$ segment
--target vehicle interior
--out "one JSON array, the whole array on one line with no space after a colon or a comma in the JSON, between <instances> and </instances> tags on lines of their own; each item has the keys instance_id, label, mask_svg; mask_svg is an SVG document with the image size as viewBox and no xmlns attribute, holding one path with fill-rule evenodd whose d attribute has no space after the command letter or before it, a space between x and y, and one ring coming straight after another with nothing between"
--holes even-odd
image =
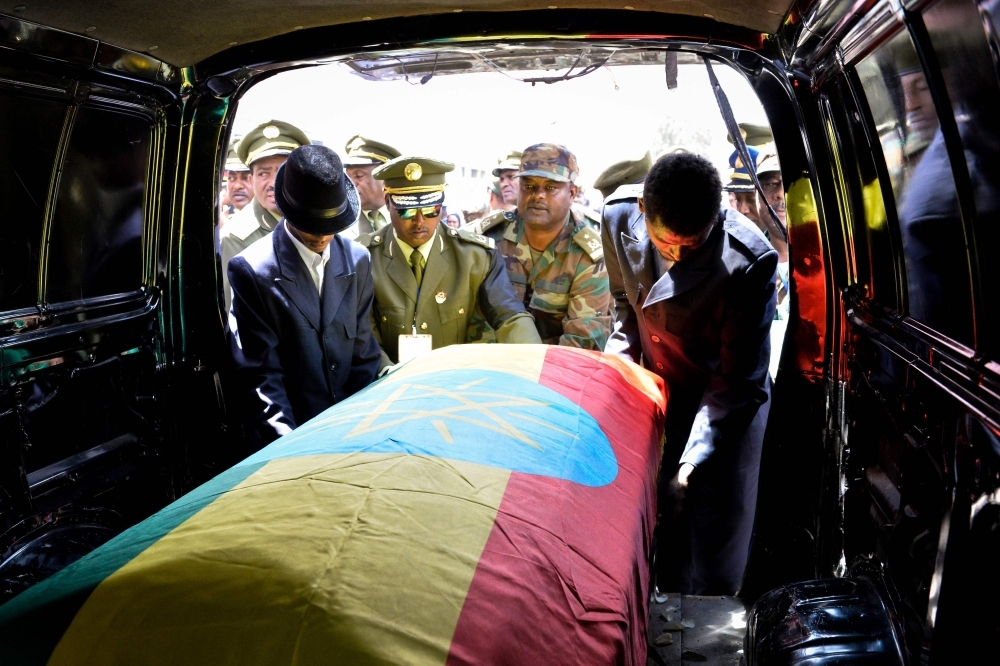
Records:
<instances>
[{"instance_id":1,"label":"vehicle interior","mask_svg":"<svg viewBox=\"0 0 1000 666\"><path fill-rule=\"evenodd\" d=\"M764 450L752 551L740 598L751 613L741 656L747 664L812 663L975 663L1000 637L1000 317L1000 273L988 250L1000 242L1000 85L1000 4L991 0L788 0L639 2L627 7L593 0L553 6L535 2L245 2L237 15L229 5L182 0L156 6L130 0L104 5L29 0L0 8L0 187L12 213L0 247L0 605L252 453L233 388L216 233L220 178L244 95L281 73L335 64L370 82L426 82L430 77L507 71L529 85L547 86L621 67L648 67L650 85L677 86L677 69L713 64L732 96L732 73L757 96L778 151L787 206L791 294Z\"/></svg>"}]
</instances>

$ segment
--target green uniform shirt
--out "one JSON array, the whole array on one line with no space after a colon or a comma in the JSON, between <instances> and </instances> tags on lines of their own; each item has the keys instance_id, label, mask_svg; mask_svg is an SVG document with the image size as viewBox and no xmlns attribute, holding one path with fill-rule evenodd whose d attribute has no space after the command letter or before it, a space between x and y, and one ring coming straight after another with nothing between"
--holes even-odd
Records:
<instances>
[{"instance_id":1,"label":"green uniform shirt","mask_svg":"<svg viewBox=\"0 0 1000 666\"><path fill-rule=\"evenodd\" d=\"M223 228L220 238L220 246L222 261L222 273L226 313L228 313L231 306L231 292L228 279L228 264L231 259L258 240L270 234L280 221L254 198L251 202L231 218Z\"/></svg>"},{"instance_id":2,"label":"green uniform shirt","mask_svg":"<svg viewBox=\"0 0 1000 666\"><path fill-rule=\"evenodd\" d=\"M434 237L427 242L426 264L419 291L407 257L397 242L392 227L359 237L357 241L370 250L375 296L371 311L373 331L383 351L380 369L398 362L398 335L411 333L415 325L417 334L431 334L433 349L469 342L467 334L473 314L479 309L496 332L498 342L537 344L541 343L531 317L518 300L504 269L502 259L489 239L439 224Z\"/></svg>"},{"instance_id":3,"label":"green uniform shirt","mask_svg":"<svg viewBox=\"0 0 1000 666\"><path fill-rule=\"evenodd\" d=\"M558 237L535 259L524 233L524 223L516 212L497 212L477 223L483 234L495 240L498 249L505 258L507 272L519 297L534 318L536 327L544 343L580 347L602 351L610 335L611 323L610 309L611 305L608 276L603 256L600 235L588 218L573 209ZM476 340L489 340L491 332L485 321L477 317L470 329L470 336Z\"/></svg>"}]
</instances>

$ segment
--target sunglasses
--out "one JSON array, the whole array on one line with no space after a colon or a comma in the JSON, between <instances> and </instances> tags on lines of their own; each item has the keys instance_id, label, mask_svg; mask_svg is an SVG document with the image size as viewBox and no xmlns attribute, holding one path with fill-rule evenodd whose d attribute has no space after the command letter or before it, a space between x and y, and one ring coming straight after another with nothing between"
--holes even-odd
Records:
<instances>
[{"instance_id":1,"label":"sunglasses","mask_svg":"<svg viewBox=\"0 0 1000 666\"><path fill-rule=\"evenodd\" d=\"M435 206L416 208L396 209L397 213L402 220L409 220L415 218L418 212L421 213L424 218L431 219L439 217L442 212L442 205L435 205Z\"/></svg>"}]
</instances>

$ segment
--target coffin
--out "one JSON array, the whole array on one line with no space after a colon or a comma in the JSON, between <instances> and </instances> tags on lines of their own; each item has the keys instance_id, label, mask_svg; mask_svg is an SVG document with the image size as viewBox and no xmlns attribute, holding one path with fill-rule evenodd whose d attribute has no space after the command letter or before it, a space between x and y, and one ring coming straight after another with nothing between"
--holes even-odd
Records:
<instances>
[{"instance_id":1,"label":"coffin","mask_svg":"<svg viewBox=\"0 0 1000 666\"><path fill-rule=\"evenodd\" d=\"M648 567L665 401L663 382L635 365L607 355L560 347L508 345L470 345L444 348L412 362L300 427L0 608L0 650L5 664L241 664L645 664Z\"/></svg>"}]
</instances>

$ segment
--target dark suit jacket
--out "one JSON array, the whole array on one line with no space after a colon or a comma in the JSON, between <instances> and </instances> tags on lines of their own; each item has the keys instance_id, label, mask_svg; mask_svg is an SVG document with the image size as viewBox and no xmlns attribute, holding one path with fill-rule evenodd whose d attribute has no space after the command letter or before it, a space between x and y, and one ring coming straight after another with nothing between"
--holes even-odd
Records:
<instances>
[{"instance_id":1,"label":"dark suit jacket","mask_svg":"<svg viewBox=\"0 0 1000 666\"><path fill-rule=\"evenodd\" d=\"M668 389L667 425L668 445L679 446L678 438L685 443L679 462L702 465L719 458L735 460L738 446L757 410L769 397L768 367L770 354L769 333L776 303L775 278L777 255L758 228L731 209L720 211L718 221L707 241L659 279L656 255L634 197L611 196L604 210L603 239L612 295L616 306L616 324L605 351L620 354L663 377Z\"/></svg>"},{"instance_id":2,"label":"dark suit jacket","mask_svg":"<svg viewBox=\"0 0 1000 666\"><path fill-rule=\"evenodd\" d=\"M307 270L281 222L272 234L258 241L231 260L227 271L234 296L230 318L232 349L238 371L256 394L256 419L266 439L275 439L370 384L375 378L381 354L368 322L374 294L368 251L354 242L336 235L330 245L330 258L325 268L322 300Z\"/></svg>"}]
</instances>

